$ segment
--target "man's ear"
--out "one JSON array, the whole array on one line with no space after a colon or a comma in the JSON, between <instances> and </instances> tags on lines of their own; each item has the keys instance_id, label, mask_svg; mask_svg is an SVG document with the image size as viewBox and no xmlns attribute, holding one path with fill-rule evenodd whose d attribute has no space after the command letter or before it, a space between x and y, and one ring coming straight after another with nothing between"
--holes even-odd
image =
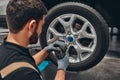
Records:
<instances>
[{"instance_id":1,"label":"man's ear","mask_svg":"<svg viewBox=\"0 0 120 80\"><path fill-rule=\"evenodd\" d=\"M36 27L36 20L30 20L28 27L29 33L32 35Z\"/></svg>"}]
</instances>

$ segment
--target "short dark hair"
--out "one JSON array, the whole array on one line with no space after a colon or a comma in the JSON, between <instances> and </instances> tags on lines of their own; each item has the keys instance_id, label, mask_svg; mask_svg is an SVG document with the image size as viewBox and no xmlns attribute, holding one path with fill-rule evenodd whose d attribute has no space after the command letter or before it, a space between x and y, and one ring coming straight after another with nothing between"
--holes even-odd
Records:
<instances>
[{"instance_id":1,"label":"short dark hair","mask_svg":"<svg viewBox=\"0 0 120 80\"><path fill-rule=\"evenodd\" d=\"M29 20L34 19L37 21L41 19L42 19L43 15L47 14L47 10L45 6L41 0L10 0L7 6L6 13L7 14L6 17L7 22L10 30L12 33L16 33L23 29L23 27Z\"/></svg>"}]
</instances>

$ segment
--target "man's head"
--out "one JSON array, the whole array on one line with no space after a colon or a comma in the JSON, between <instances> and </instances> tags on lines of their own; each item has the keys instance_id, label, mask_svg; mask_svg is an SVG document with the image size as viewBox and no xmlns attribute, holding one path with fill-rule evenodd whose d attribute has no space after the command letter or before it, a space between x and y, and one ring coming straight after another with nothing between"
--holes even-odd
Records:
<instances>
[{"instance_id":1,"label":"man's head","mask_svg":"<svg viewBox=\"0 0 120 80\"><path fill-rule=\"evenodd\" d=\"M28 31L28 35L31 30L30 36L29 38L30 40L29 44L30 43L35 43L37 38L38 41L38 36L41 32L42 28L42 26L44 23L44 15L47 14L47 10L45 6L44 5L41 0L10 0L7 6L6 12L7 14L6 18L8 26L8 27L11 33L16 34L20 32L24 29L29 29L30 31Z\"/></svg>"}]
</instances>

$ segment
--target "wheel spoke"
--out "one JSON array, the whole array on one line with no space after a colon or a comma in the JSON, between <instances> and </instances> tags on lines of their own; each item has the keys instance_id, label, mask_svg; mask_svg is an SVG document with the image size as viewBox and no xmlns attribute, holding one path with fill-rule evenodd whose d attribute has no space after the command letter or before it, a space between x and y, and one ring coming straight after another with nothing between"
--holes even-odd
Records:
<instances>
[{"instance_id":1,"label":"wheel spoke","mask_svg":"<svg viewBox=\"0 0 120 80\"><path fill-rule=\"evenodd\" d=\"M89 24L87 21L83 24L83 25L80 31L83 32L86 30Z\"/></svg>"},{"instance_id":2,"label":"wheel spoke","mask_svg":"<svg viewBox=\"0 0 120 80\"><path fill-rule=\"evenodd\" d=\"M76 18L74 13L73 15L72 13L72 15L69 22L70 26L72 26Z\"/></svg>"},{"instance_id":3,"label":"wheel spoke","mask_svg":"<svg viewBox=\"0 0 120 80\"><path fill-rule=\"evenodd\" d=\"M74 22L76 19L75 14L72 14L72 15L69 22L70 30L72 34L76 34L73 30L73 26Z\"/></svg>"},{"instance_id":4,"label":"wheel spoke","mask_svg":"<svg viewBox=\"0 0 120 80\"><path fill-rule=\"evenodd\" d=\"M84 37L92 39L95 39L96 36L94 34L90 34L86 32L83 32L82 35Z\"/></svg>"},{"instance_id":5,"label":"wheel spoke","mask_svg":"<svg viewBox=\"0 0 120 80\"><path fill-rule=\"evenodd\" d=\"M49 44L52 43L57 40L57 37L54 37L54 38L47 40L48 45Z\"/></svg>"},{"instance_id":6,"label":"wheel spoke","mask_svg":"<svg viewBox=\"0 0 120 80\"><path fill-rule=\"evenodd\" d=\"M82 50L81 48L82 52L89 52L89 53L93 52L93 49L86 47L82 47Z\"/></svg>"},{"instance_id":7,"label":"wheel spoke","mask_svg":"<svg viewBox=\"0 0 120 80\"><path fill-rule=\"evenodd\" d=\"M62 18L58 17L57 20L61 23L64 28L66 28L67 25L68 27L68 22L65 22Z\"/></svg>"},{"instance_id":8,"label":"wheel spoke","mask_svg":"<svg viewBox=\"0 0 120 80\"><path fill-rule=\"evenodd\" d=\"M53 28L50 27L49 30L52 34L58 37L62 37L66 35L64 34L62 34L57 31Z\"/></svg>"},{"instance_id":9,"label":"wheel spoke","mask_svg":"<svg viewBox=\"0 0 120 80\"><path fill-rule=\"evenodd\" d=\"M77 53L77 60L78 62L82 61L82 57L81 54L82 54L81 50L78 45L73 45L73 46L75 49Z\"/></svg>"},{"instance_id":10,"label":"wheel spoke","mask_svg":"<svg viewBox=\"0 0 120 80\"><path fill-rule=\"evenodd\" d=\"M47 38L48 41L47 42L48 44L53 42L59 39L60 40L64 40L62 41L66 40L63 38L67 35L66 34L62 34L55 30L54 28L50 27L49 28L49 34L52 33L53 36L51 40L50 36L52 35L50 35L47 36L48 40Z\"/></svg>"},{"instance_id":11,"label":"wheel spoke","mask_svg":"<svg viewBox=\"0 0 120 80\"><path fill-rule=\"evenodd\" d=\"M93 52L93 49L91 48L85 47L81 45L81 44L76 41L76 43L79 47L82 53L83 52L91 52L89 53Z\"/></svg>"},{"instance_id":12,"label":"wheel spoke","mask_svg":"<svg viewBox=\"0 0 120 80\"><path fill-rule=\"evenodd\" d=\"M69 22L65 22L62 18L58 17L57 19L64 28L66 32L69 32L70 30L70 26Z\"/></svg>"},{"instance_id":13,"label":"wheel spoke","mask_svg":"<svg viewBox=\"0 0 120 80\"><path fill-rule=\"evenodd\" d=\"M82 28L77 32L73 34L76 35L78 35L78 38L84 38L86 36L84 35L85 33L89 23L87 21L83 24Z\"/></svg>"},{"instance_id":14,"label":"wheel spoke","mask_svg":"<svg viewBox=\"0 0 120 80\"><path fill-rule=\"evenodd\" d=\"M87 22L85 22L82 27L81 30L80 30L76 33L75 34L79 35L78 38L86 38L95 39L96 37L96 35L92 33L88 33L86 30L88 27L89 23ZM90 29L91 31L91 28Z\"/></svg>"}]
</instances>

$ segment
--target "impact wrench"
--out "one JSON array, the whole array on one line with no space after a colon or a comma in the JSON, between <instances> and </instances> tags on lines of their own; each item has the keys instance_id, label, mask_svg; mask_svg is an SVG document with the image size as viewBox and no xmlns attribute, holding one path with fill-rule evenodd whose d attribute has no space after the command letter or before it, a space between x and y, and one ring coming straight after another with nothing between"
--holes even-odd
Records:
<instances>
[{"instance_id":1,"label":"impact wrench","mask_svg":"<svg viewBox=\"0 0 120 80\"><path fill-rule=\"evenodd\" d=\"M65 58L63 57L67 54L64 52L63 53L60 49L59 53L58 51L55 52L55 56L59 59ZM66 44L67 48L70 44L68 44L70 43ZM58 50L61 48L57 47Z\"/></svg>"}]
</instances>

